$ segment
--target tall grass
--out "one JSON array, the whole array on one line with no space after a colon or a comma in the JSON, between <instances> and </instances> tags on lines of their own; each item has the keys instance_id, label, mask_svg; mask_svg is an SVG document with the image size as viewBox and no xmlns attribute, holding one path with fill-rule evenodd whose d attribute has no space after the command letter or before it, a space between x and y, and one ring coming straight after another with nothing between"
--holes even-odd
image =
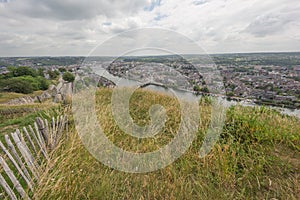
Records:
<instances>
[{"instance_id":1,"label":"tall grass","mask_svg":"<svg viewBox=\"0 0 300 200\"><path fill-rule=\"evenodd\" d=\"M300 173L300 124L298 119L281 115L266 108L255 108L233 107L228 110L225 127L218 142L207 156L201 159L199 157L199 150L210 121L211 107L209 101L201 101L200 106L201 119L197 138L186 153L172 164L163 169L151 173L137 174L124 173L107 167L92 157L82 143L75 129L70 130L70 137L63 140L57 149L52 153L50 161L45 164L45 172L37 187L34 198L39 199L273 199L300 199L300 185L299 181ZM96 96L98 120L108 137L117 145L129 151L138 152L145 152L152 151L169 142L174 136L180 122L180 110L178 102L169 96L149 91L139 90L132 96L130 111L132 117L136 124L144 125L150 122L148 110L151 104L160 104L165 107L168 119L163 130L153 138L143 140L134 138L122 132L113 120L110 102L112 91L108 89L100 89Z\"/></svg>"}]
</instances>

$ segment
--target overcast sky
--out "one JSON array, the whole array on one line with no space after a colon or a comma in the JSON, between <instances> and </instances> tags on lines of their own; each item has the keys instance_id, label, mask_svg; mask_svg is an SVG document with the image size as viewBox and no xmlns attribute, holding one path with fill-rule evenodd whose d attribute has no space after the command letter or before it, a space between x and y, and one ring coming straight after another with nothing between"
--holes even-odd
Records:
<instances>
[{"instance_id":1,"label":"overcast sky","mask_svg":"<svg viewBox=\"0 0 300 200\"><path fill-rule=\"evenodd\" d=\"M0 0L0 56L35 56L50 55L54 56L75 55L87 55L96 46L116 34L136 28L152 27L168 29L181 33L193 40L209 53L243 52L290 51L300 51L300 0L294 0Z\"/></svg>"}]
</instances>

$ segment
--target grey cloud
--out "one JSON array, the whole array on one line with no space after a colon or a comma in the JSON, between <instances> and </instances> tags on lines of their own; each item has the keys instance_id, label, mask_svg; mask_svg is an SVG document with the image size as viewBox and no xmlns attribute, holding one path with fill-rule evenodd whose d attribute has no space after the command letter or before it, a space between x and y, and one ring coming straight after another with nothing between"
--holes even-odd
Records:
<instances>
[{"instance_id":1,"label":"grey cloud","mask_svg":"<svg viewBox=\"0 0 300 200\"><path fill-rule=\"evenodd\" d=\"M6 5L6 8L12 12L18 13L34 18L45 18L49 19L70 20L77 20L90 19L95 17L99 15L110 17L116 17L124 15L129 15L134 13L138 10L149 4L146 0L80 0L21 0L16 0Z\"/></svg>"},{"instance_id":2,"label":"grey cloud","mask_svg":"<svg viewBox=\"0 0 300 200\"><path fill-rule=\"evenodd\" d=\"M245 31L256 36L261 37L271 34L276 33L283 30L282 29L288 22L289 24L289 21L281 20L279 16L266 15L265 17L264 15L258 17L252 22L249 24Z\"/></svg>"},{"instance_id":3,"label":"grey cloud","mask_svg":"<svg viewBox=\"0 0 300 200\"><path fill-rule=\"evenodd\" d=\"M300 0L266 0L262 2L258 0L244 1L234 0L143 0L26 0L12 0L8 3L0 3L0 56L13 55L84 55L104 40L120 32L135 28L152 27L168 28L182 33L196 41L210 52L223 52L234 51L238 52L267 50L268 48L273 51L299 49L299 45L300 17ZM124 39L124 45L128 45Z\"/></svg>"},{"instance_id":4,"label":"grey cloud","mask_svg":"<svg viewBox=\"0 0 300 200\"><path fill-rule=\"evenodd\" d=\"M286 7L281 10L277 10L276 12L260 15L259 16L255 18L255 20L250 23L244 31L258 37L262 37L279 33L282 33L289 29L290 24L297 23L297 22L300 17L300 13L299 11L300 7L296 5L297 6L291 7Z\"/></svg>"},{"instance_id":5,"label":"grey cloud","mask_svg":"<svg viewBox=\"0 0 300 200\"><path fill-rule=\"evenodd\" d=\"M193 4L199 6L197 5L202 5L208 3L208 0L197 0L193 1Z\"/></svg>"}]
</instances>

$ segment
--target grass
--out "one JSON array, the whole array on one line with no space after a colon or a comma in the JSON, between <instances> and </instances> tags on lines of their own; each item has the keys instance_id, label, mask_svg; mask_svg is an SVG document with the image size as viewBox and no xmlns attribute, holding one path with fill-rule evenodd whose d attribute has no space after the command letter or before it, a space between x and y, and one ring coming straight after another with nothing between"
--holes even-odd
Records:
<instances>
[{"instance_id":1,"label":"grass","mask_svg":"<svg viewBox=\"0 0 300 200\"><path fill-rule=\"evenodd\" d=\"M155 172L139 174L124 173L107 167L95 159L87 150L82 143L75 129L70 130L70 137L61 141L60 145L52 152L50 161L46 165L43 176L38 185L33 198L38 199L273 199L300 199L300 126L299 119L282 115L267 108L257 108L233 107L228 109L226 122L220 139L209 154L205 158L199 159L199 150L209 125L211 113L211 104L207 101L200 101L200 108L201 118L199 122L199 128L196 139L186 153L172 164ZM151 104L161 104L166 108L167 120L165 127L153 138L140 140L123 133L112 117L110 101L112 90L108 89L99 89L96 95L97 110L98 120L107 136L117 145L129 151L138 152L145 152L152 151L168 143L175 135L180 122L180 115L179 104L175 99L158 93L142 90L137 91L132 97L130 103L130 113L135 123L142 125L147 124L150 120L148 111Z\"/></svg>"},{"instance_id":2,"label":"grass","mask_svg":"<svg viewBox=\"0 0 300 200\"><path fill-rule=\"evenodd\" d=\"M23 94L19 93L5 92L1 92L0 95L0 104L3 104L9 102L11 100L22 97L26 96L30 96L33 97L39 95L43 93L43 91L36 91L31 94Z\"/></svg>"},{"instance_id":3,"label":"grass","mask_svg":"<svg viewBox=\"0 0 300 200\"><path fill-rule=\"evenodd\" d=\"M38 117L45 117L46 113L50 113L55 111L53 110L59 109L59 104L49 103L50 102L46 102L41 104L39 103L30 104L22 105L0 105L0 134L1 138L4 134L12 133L16 129L24 126L31 125L33 124L37 116Z\"/></svg>"}]
</instances>

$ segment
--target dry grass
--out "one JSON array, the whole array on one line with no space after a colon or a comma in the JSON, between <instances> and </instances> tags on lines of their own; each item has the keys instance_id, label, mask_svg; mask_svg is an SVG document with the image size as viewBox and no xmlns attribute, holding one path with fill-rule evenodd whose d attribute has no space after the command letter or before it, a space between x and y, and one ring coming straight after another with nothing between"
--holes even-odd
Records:
<instances>
[{"instance_id":1,"label":"dry grass","mask_svg":"<svg viewBox=\"0 0 300 200\"><path fill-rule=\"evenodd\" d=\"M281 115L266 108L252 108L234 107L228 110L226 124L220 139L209 155L202 159L198 157L198 152L210 120L210 104L204 101L200 104L202 117L197 137L190 148L184 155L171 165L163 169L151 173L137 174L124 173L105 166L92 157L82 144L79 137L74 129L70 131L70 137L62 141L60 146L51 154L52 159L45 165L45 172L35 192L34 199L273 199L300 199L300 184L299 180L300 172L299 166L300 124L298 119ZM138 140L123 133L114 122L110 110L111 89L102 89L97 92L97 104L98 118L108 137L116 144L131 151L142 152L153 150L171 140L180 122L180 115L177 101L167 96L147 91L139 91L132 97L130 113L137 124L144 125L149 122L148 111L150 104L159 103L165 106L168 116L168 121L165 127L154 139Z\"/></svg>"},{"instance_id":2,"label":"dry grass","mask_svg":"<svg viewBox=\"0 0 300 200\"><path fill-rule=\"evenodd\" d=\"M34 96L40 95L44 92L42 91L36 91L31 94L23 94L19 93L5 92L1 92L0 95L0 104L3 104L9 102L11 100L22 97L27 96L36 97Z\"/></svg>"},{"instance_id":3,"label":"dry grass","mask_svg":"<svg viewBox=\"0 0 300 200\"><path fill-rule=\"evenodd\" d=\"M38 103L22 105L0 105L0 138L5 134L9 133L13 131L17 128L28 125L31 125L34 121L36 117L42 116L46 113L44 112L46 111L50 112L56 109L59 109L60 105L53 103L45 102L41 104L39 103Z\"/></svg>"}]
</instances>

